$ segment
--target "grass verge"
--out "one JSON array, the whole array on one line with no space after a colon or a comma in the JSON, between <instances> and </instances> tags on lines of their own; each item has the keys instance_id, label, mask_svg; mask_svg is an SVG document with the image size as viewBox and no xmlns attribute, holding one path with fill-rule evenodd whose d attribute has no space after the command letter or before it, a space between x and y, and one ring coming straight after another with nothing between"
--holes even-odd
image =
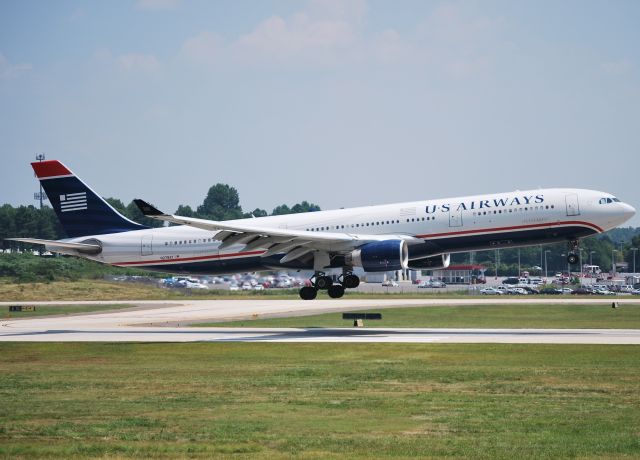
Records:
<instances>
[{"instance_id":1,"label":"grass verge","mask_svg":"<svg viewBox=\"0 0 640 460\"><path fill-rule=\"evenodd\" d=\"M6 343L0 356L0 455L9 458L41 457L54 458L111 457L180 458L238 457L265 458L419 458L448 456L462 458L610 458L637 457L640 452L640 354L637 346L416 344L159 344L30 344Z\"/></svg>"},{"instance_id":2,"label":"grass verge","mask_svg":"<svg viewBox=\"0 0 640 460\"><path fill-rule=\"evenodd\" d=\"M607 329L631 329L640 328L640 304L625 304L613 310L608 302L604 305L540 305L530 304L508 305L433 306L371 310L382 313L382 320L365 321L366 326L373 327L476 328L584 328ZM352 321L342 320L342 313L334 313L320 315L262 319L261 318L229 322L191 324L191 326L236 327L352 327Z\"/></svg>"},{"instance_id":3,"label":"grass verge","mask_svg":"<svg viewBox=\"0 0 640 460\"><path fill-rule=\"evenodd\" d=\"M57 281L33 283L14 283L0 280L0 301L11 301L92 300L178 300L187 298L192 299L254 299L299 300L298 289L269 289L262 291L195 290L173 289L165 289L149 284L95 280L81 280L77 281ZM480 295L471 295L465 290L449 292L445 291L426 289L414 292L371 292L347 291L345 297L353 299L374 299L378 298L391 299L476 298L487 298ZM318 298L330 299L325 291L320 291ZM602 301L611 301L609 296Z\"/></svg>"},{"instance_id":4,"label":"grass verge","mask_svg":"<svg viewBox=\"0 0 640 460\"><path fill-rule=\"evenodd\" d=\"M0 307L2 310L2 314L0 314L0 318L7 320L8 319L14 319L36 317L56 315L68 315L80 313L88 313L103 312L135 307L132 305L38 305L35 310L31 311L10 312L7 306Z\"/></svg>"}]
</instances>

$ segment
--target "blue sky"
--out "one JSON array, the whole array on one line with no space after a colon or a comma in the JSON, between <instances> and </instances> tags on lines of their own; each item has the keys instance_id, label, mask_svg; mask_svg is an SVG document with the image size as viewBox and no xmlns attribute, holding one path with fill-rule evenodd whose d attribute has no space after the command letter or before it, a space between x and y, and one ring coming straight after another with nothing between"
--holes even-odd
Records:
<instances>
[{"instance_id":1,"label":"blue sky","mask_svg":"<svg viewBox=\"0 0 640 460\"><path fill-rule=\"evenodd\" d=\"M142 0L99 2L1 1L0 6L0 203L29 204L37 187L28 164L37 152L64 162L101 194L128 200L140 196L171 212L180 204L198 205L211 184L222 181L238 188L245 210L307 200L320 204L322 209L552 186L584 187L609 191L639 208L640 130L640 2L634 1L320 1L217 1Z\"/></svg>"}]
</instances>

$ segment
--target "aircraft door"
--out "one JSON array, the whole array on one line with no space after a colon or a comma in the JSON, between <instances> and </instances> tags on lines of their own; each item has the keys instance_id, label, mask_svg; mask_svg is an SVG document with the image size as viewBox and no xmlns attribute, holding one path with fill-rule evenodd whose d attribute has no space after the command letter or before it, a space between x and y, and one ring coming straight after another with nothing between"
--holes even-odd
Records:
<instances>
[{"instance_id":1,"label":"aircraft door","mask_svg":"<svg viewBox=\"0 0 640 460\"><path fill-rule=\"evenodd\" d=\"M566 206L566 216L576 216L580 215L580 211L578 198L578 194L568 194L565 196Z\"/></svg>"},{"instance_id":2,"label":"aircraft door","mask_svg":"<svg viewBox=\"0 0 640 460\"><path fill-rule=\"evenodd\" d=\"M458 204L452 204L449 211L449 227L463 227L462 211L462 207Z\"/></svg>"},{"instance_id":3,"label":"aircraft door","mask_svg":"<svg viewBox=\"0 0 640 460\"><path fill-rule=\"evenodd\" d=\"M141 237L141 254L142 256L151 255L153 254L153 250L152 243L153 236L151 235L146 235Z\"/></svg>"}]
</instances>

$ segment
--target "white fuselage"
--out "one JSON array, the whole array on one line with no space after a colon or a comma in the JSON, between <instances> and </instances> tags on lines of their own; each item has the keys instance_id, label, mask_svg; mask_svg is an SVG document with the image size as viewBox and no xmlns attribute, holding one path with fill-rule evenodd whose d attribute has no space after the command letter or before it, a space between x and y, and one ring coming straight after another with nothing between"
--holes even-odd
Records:
<instances>
[{"instance_id":1,"label":"white fuselage","mask_svg":"<svg viewBox=\"0 0 640 460\"><path fill-rule=\"evenodd\" d=\"M541 189L535 190L431 200L248 219L242 220L243 225L264 228L284 228L304 231L376 235L405 235L415 237L423 242L409 245L409 258L413 260L446 253L574 240L611 229L623 223L635 214L633 207L618 200L609 193L580 189ZM265 251L262 247L244 252L242 243L219 250L220 242L214 239L216 233L187 226L174 226L75 238L66 241L79 242L90 240L98 241L102 248L100 255L87 257L101 262L121 266L130 266L171 272L226 273L282 268L274 260L265 260L260 257Z\"/></svg>"}]
</instances>

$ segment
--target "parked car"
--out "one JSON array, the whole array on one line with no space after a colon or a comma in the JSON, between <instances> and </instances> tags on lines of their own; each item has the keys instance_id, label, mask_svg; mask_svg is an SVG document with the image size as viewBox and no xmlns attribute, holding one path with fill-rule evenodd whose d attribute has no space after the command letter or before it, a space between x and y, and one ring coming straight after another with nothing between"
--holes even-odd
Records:
<instances>
[{"instance_id":1,"label":"parked car","mask_svg":"<svg viewBox=\"0 0 640 460\"><path fill-rule=\"evenodd\" d=\"M562 294L562 290L554 288L548 287L540 290L540 294L554 295L558 295Z\"/></svg>"},{"instance_id":2,"label":"parked car","mask_svg":"<svg viewBox=\"0 0 640 460\"><path fill-rule=\"evenodd\" d=\"M194 282L187 280L185 283L184 287L188 289L208 289L208 286L202 283L198 282Z\"/></svg>"},{"instance_id":3,"label":"parked car","mask_svg":"<svg viewBox=\"0 0 640 460\"><path fill-rule=\"evenodd\" d=\"M633 295L640 295L640 289L635 289L630 293Z\"/></svg>"},{"instance_id":4,"label":"parked car","mask_svg":"<svg viewBox=\"0 0 640 460\"><path fill-rule=\"evenodd\" d=\"M266 288L261 284L256 284L253 288L254 291L262 291Z\"/></svg>"},{"instance_id":5,"label":"parked car","mask_svg":"<svg viewBox=\"0 0 640 460\"><path fill-rule=\"evenodd\" d=\"M387 280L382 283L382 286L387 287L398 287L399 285L396 281L392 280Z\"/></svg>"},{"instance_id":6,"label":"parked car","mask_svg":"<svg viewBox=\"0 0 640 460\"><path fill-rule=\"evenodd\" d=\"M432 288L444 288L447 286L444 282L435 280L431 280L430 283Z\"/></svg>"},{"instance_id":7,"label":"parked car","mask_svg":"<svg viewBox=\"0 0 640 460\"><path fill-rule=\"evenodd\" d=\"M507 284L512 285L519 284L520 282L519 278L515 277L508 277L502 281L502 284Z\"/></svg>"},{"instance_id":8,"label":"parked car","mask_svg":"<svg viewBox=\"0 0 640 460\"><path fill-rule=\"evenodd\" d=\"M509 294L520 295L528 295L528 292L524 289L519 287L515 287L508 290Z\"/></svg>"},{"instance_id":9,"label":"parked car","mask_svg":"<svg viewBox=\"0 0 640 460\"><path fill-rule=\"evenodd\" d=\"M483 295L503 295L503 291L492 287L488 287L480 290L480 293Z\"/></svg>"},{"instance_id":10,"label":"parked car","mask_svg":"<svg viewBox=\"0 0 640 460\"><path fill-rule=\"evenodd\" d=\"M570 294L577 295L593 295L594 293L592 289L584 287L580 287L576 289Z\"/></svg>"},{"instance_id":11,"label":"parked car","mask_svg":"<svg viewBox=\"0 0 640 460\"><path fill-rule=\"evenodd\" d=\"M539 290L533 287L526 285L525 285L518 286L518 287L525 290L529 294L539 294Z\"/></svg>"}]
</instances>

